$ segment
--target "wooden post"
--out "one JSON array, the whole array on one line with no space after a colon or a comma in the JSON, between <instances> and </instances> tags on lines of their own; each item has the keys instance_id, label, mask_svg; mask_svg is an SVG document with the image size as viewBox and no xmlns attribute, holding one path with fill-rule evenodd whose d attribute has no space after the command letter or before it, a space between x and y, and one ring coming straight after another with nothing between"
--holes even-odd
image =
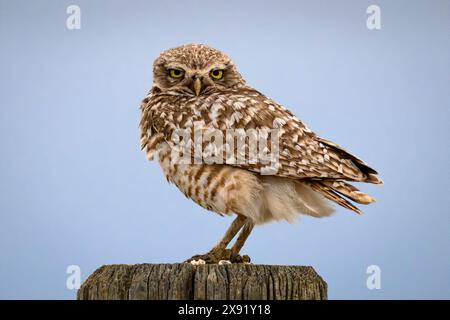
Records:
<instances>
[{"instance_id":1,"label":"wooden post","mask_svg":"<svg viewBox=\"0 0 450 320\"><path fill-rule=\"evenodd\" d=\"M290 300L327 299L327 284L311 267L299 266L256 265L250 264L198 265L184 264L149 264L127 265L105 265L96 270L82 285L77 294L77 299L82 300L105 299L113 299L126 300L130 299L151 300L171 300L175 299L214 300L232 299L253 300Z\"/></svg>"}]
</instances>

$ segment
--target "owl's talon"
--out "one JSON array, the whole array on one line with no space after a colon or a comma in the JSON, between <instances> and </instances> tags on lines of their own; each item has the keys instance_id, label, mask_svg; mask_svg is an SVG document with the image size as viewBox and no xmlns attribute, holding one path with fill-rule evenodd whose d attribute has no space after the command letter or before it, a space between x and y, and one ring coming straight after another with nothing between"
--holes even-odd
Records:
<instances>
[{"instance_id":1,"label":"owl's talon","mask_svg":"<svg viewBox=\"0 0 450 320\"><path fill-rule=\"evenodd\" d=\"M213 251L211 251L207 253L202 255L195 255L189 259L184 262L192 263L194 261L202 260L206 264L216 264L220 262L218 261L225 260L226 260L223 255L219 255L215 252Z\"/></svg>"},{"instance_id":2,"label":"owl's talon","mask_svg":"<svg viewBox=\"0 0 450 320\"><path fill-rule=\"evenodd\" d=\"M199 260L192 260L189 262L185 262L188 263L189 263L193 265L203 265L207 263L202 259L197 259Z\"/></svg>"},{"instance_id":3,"label":"owl's talon","mask_svg":"<svg viewBox=\"0 0 450 320\"><path fill-rule=\"evenodd\" d=\"M184 262L190 263L195 265L202 264L224 264L223 261L227 261L231 263L249 263L251 260L249 256L247 255L242 256L238 254L233 254L230 249L214 249L209 252L205 254L201 255L195 255L189 259ZM198 263L199 260L204 261L204 263Z\"/></svg>"}]
</instances>

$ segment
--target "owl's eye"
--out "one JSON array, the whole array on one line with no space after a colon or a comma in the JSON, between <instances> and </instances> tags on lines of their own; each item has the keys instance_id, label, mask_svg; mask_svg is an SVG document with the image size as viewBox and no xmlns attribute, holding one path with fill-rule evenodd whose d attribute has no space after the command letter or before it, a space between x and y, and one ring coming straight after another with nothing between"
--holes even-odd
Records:
<instances>
[{"instance_id":1,"label":"owl's eye","mask_svg":"<svg viewBox=\"0 0 450 320\"><path fill-rule=\"evenodd\" d=\"M215 80L220 80L223 76L223 70L217 69L215 69L210 71L210 76Z\"/></svg>"},{"instance_id":2,"label":"owl's eye","mask_svg":"<svg viewBox=\"0 0 450 320\"><path fill-rule=\"evenodd\" d=\"M179 79L183 77L184 75L184 71L179 69L168 69L170 77L174 78L175 79Z\"/></svg>"}]
</instances>

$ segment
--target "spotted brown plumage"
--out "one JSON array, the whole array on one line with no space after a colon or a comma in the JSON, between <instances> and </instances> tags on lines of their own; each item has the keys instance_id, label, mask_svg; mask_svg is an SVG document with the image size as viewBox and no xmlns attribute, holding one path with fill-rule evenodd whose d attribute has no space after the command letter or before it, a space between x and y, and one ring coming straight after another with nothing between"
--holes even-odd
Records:
<instances>
[{"instance_id":1,"label":"spotted brown plumage","mask_svg":"<svg viewBox=\"0 0 450 320\"><path fill-rule=\"evenodd\" d=\"M292 221L301 213L318 217L328 216L333 210L329 204L329 200L356 212L361 211L348 200L367 205L375 200L347 182L382 183L376 172L363 161L329 140L319 137L291 112L283 106L247 85L230 58L219 51L205 45L186 45L163 52L154 63L154 81L152 89L141 104L141 146L150 160L157 154L167 180L172 182L187 196L203 207L220 214L237 214L239 218L234 226L237 231L242 228L241 236L231 250L231 258L238 259L238 253L253 225L281 219ZM251 134L264 139L265 152L270 155L270 161L237 161L251 158ZM202 257L211 262L224 257L231 232L209 253ZM190 161L184 162L174 156L175 149L180 154L189 154ZM247 134L240 149L235 141L242 132ZM175 70L183 76L178 79L171 77L169 70ZM237 137L231 136L231 140L227 140L230 132L238 132ZM181 140L179 132L188 133ZM214 139L198 139L215 135ZM211 164L204 159L215 159Z\"/></svg>"}]
</instances>

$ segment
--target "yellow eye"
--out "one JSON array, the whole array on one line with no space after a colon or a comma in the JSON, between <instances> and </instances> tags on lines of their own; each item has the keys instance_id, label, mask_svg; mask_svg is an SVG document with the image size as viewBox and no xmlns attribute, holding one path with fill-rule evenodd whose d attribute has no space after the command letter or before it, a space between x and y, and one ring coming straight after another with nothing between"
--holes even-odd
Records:
<instances>
[{"instance_id":1,"label":"yellow eye","mask_svg":"<svg viewBox=\"0 0 450 320\"><path fill-rule=\"evenodd\" d=\"M220 80L223 76L223 70L215 69L210 72L210 76L214 79L216 80Z\"/></svg>"},{"instance_id":2,"label":"yellow eye","mask_svg":"<svg viewBox=\"0 0 450 320\"><path fill-rule=\"evenodd\" d=\"M170 77L177 79L182 78L184 75L184 71L179 69L169 69L169 73Z\"/></svg>"}]
</instances>

